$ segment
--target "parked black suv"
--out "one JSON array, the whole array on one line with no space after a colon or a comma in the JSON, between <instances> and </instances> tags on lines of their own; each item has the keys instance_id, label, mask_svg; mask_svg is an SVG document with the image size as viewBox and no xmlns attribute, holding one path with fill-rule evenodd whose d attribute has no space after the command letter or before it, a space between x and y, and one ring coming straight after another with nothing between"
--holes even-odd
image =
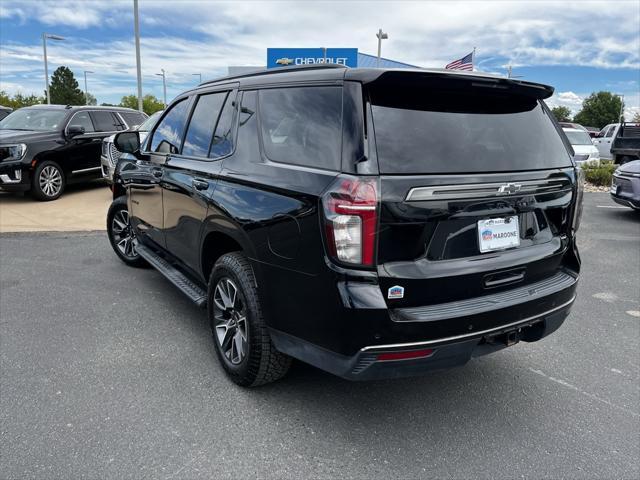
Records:
<instances>
[{"instance_id":1,"label":"parked black suv","mask_svg":"<svg viewBox=\"0 0 640 480\"><path fill-rule=\"evenodd\" d=\"M57 199L63 192L67 183L102 177L100 160L102 139L116 132L141 123L146 119L146 115L128 108L84 106L77 107L58 105L37 105L16 110L0 121L0 191L30 191L36 199L44 201Z\"/></svg>"},{"instance_id":2,"label":"parked black suv","mask_svg":"<svg viewBox=\"0 0 640 480\"><path fill-rule=\"evenodd\" d=\"M548 86L472 73L418 70L354 69L327 65L320 67L292 67L208 82L177 97L140 147L136 131L116 134L115 142L124 154L116 169L113 202L107 218L108 235L117 255L129 265L151 264L199 305L208 307L216 351L227 373L240 385L259 385L283 376L292 356L347 379L410 376L431 369L463 365L473 356L489 353L520 341L536 341L556 330L566 317L575 298L580 262L574 238L579 222L582 190L570 147L543 100L553 93Z\"/></svg>"}]
</instances>

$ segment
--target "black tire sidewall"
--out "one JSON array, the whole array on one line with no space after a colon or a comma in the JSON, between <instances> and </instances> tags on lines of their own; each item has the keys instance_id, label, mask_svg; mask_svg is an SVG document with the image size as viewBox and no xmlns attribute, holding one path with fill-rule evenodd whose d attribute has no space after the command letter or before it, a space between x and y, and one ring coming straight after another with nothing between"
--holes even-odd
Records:
<instances>
[{"instance_id":1,"label":"black tire sidewall","mask_svg":"<svg viewBox=\"0 0 640 480\"><path fill-rule=\"evenodd\" d=\"M41 201L50 201L55 200L61 196L64 192L66 187L66 180L64 172L60 166L60 165L55 162L47 159L46 161L40 162L33 171L32 186L32 192L35 198ZM47 166L52 166L58 170L61 176L62 181L60 190L56 196L47 196L41 189L39 180L42 170Z\"/></svg>"}]
</instances>

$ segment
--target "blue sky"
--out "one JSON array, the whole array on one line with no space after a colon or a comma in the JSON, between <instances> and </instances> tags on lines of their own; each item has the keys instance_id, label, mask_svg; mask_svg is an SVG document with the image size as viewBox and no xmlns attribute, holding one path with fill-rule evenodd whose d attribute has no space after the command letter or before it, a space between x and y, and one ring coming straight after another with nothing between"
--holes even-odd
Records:
<instances>
[{"instance_id":1,"label":"blue sky","mask_svg":"<svg viewBox=\"0 0 640 480\"><path fill-rule=\"evenodd\" d=\"M376 1L299 1L295 2L237 1L232 2L140 0L142 51L143 91L162 97L162 81L156 74L163 68L167 71L168 98L196 84L200 72L205 79L224 74L229 65L265 65L267 47L354 47L365 53L375 54L377 46L375 32L382 27L390 36L383 44L383 56L424 67L441 67L477 47L477 64L480 70L505 74L507 65L513 65L513 72L525 79L554 85L556 93L549 103L578 110L583 98L593 91L607 90L624 95L628 115L640 110L640 2L636 0L611 2L507 1L390 2ZM41 33L47 32L65 36L65 42L48 42L49 73L60 65L70 66L83 89L83 71L94 71L88 75L89 90L102 102L117 103L123 95L136 93L132 1L3 0L0 4L0 88L9 92L42 93L44 86Z\"/></svg>"}]
</instances>

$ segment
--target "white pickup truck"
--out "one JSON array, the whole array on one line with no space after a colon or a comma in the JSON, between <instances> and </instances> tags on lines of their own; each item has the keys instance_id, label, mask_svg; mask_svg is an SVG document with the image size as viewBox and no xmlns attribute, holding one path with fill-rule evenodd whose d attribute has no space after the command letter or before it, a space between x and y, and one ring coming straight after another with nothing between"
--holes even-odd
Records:
<instances>
[{"instance_id":1,"label":"white pickup truck","mask_svg":"<svg viewBox=\"0 0 640 480\"><path fill-rule=\"evenodd\" d=\"M604 126L600 131L593 140L594 145L596 146L599 151L601 159L610 160L612 159L611 148L612 142L616 135L620 127L620 123L614 123Z\"/></svg>"}]
</instances>

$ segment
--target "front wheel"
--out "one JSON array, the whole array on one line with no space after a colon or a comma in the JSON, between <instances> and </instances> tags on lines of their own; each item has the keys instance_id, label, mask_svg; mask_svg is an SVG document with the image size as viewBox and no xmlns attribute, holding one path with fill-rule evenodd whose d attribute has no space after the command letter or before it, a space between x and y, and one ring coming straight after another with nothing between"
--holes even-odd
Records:
<instances>
[{"instance_id":1,"label":"front wheel","mask_svg":"<svg viewBox=\"0 0 640 480\"><path fill-rule=\"evenodd\" d=\"M109 209L107 217L107 229L109 240L113 249L120 259L128 265L135 267L147 266L145 260L136 252L135 245L135 234L133 228L130 223L126 197L122 196L114 200Z\"/></svg>"},{"instance_id":2,"label":"front wheel","mask_svg":"<svg viewBox=\"0 0 640 480\"><path fill-rule=\"evenodd\" d=\"M32 194L37 200L44 201L51 201L60 197L64 191L65 185L65 177L61 168L56 162L50 161L43 161L37 165L33 173L32 184Z\"/></svg>"},{"instance_id":3,"label":"front wheel","mask_svg":"<svg viewBox=\"0 0 640 480\"><path fill-rule=\"evenodd\" d=\"M254 273L246 257L240 253L235 252L224 255L217 260L210 277L208 288L208 312L217 356L226 372L235 383L242 386L256 386L276 381L287 373L291 363L291 358L275 349L268 332L259 299Z\"/></svg>"}]
</instances>

